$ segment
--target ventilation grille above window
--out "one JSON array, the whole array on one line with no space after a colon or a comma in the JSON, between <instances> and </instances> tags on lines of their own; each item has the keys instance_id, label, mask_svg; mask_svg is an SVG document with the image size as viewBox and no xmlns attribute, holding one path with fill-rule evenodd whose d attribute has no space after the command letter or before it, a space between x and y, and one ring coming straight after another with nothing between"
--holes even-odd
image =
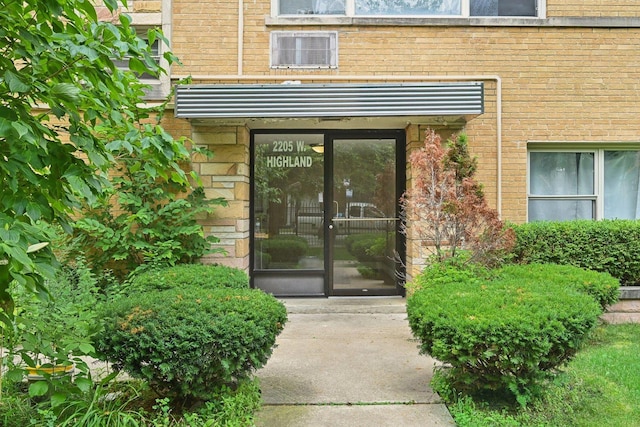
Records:
<instances>
[{"instance_id":1,"label":"ventilation grille above window","mask_svg":"<svg viewBox=\"0 0 640 427\"><path fill-rule=\"evenodd\" d=\"M337 32L272 32L271 37L271 66L275 68L337 68Z\"/></svg>"}]
</instances>

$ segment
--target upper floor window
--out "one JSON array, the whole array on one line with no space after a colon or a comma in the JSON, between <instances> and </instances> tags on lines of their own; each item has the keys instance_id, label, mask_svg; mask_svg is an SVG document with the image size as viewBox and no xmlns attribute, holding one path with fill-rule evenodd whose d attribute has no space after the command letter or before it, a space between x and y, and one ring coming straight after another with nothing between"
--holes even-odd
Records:
<instances>
[{"instance_id":1,"label":"upper floor window","mask_svg":"<svg viewBox=\"0 0 640 427\"><path fill-rule=\"evenodd\" d=\"M275 68L333 68L337 67L337 32L297 32L275 31L271 33L271 66Z\"/></svg>"},{"instance_id":2,"label":"upper floor window","mask_svg":"<svg viewBox=\"0 0 640 427\"><path fill-rule=\"evenodd\" d=\"M540 9L538 3L545 0L273 0L279 1L277 9L279 15L298 15L302 14L352 16L441 16L474 17L507 16L514 17L539 17Z\"/></svg>"}]
</instances>

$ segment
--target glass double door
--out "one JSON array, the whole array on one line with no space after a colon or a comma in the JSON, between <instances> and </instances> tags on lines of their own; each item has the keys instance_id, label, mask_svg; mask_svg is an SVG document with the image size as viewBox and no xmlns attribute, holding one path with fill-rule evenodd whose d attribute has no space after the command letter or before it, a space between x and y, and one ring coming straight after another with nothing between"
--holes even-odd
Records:
<instances>
[{"instance_id":1,"label":"glass double door","mask_svg":"<svg viewBox=\"0 0 640 427\"><path fill-rule=\"evenodd\" d=\"M399 183L404 183L404 131L332 131L320 133L254 133L253 143L252 264L251 276L254 286L281 296L344 295L397 295L403 292L402 273L404 246L400 229L398 201L403 189Z\"/></svg>"}]
</instances>

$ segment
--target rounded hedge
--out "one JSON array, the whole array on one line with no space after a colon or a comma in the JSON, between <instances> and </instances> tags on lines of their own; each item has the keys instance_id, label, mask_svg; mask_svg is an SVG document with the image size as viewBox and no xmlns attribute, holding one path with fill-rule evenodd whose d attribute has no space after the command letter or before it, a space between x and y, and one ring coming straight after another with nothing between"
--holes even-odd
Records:
<instances>
[{"instance_id":1,"label":"rounded hedge","mask_svg":"<svg viewBox=\"0 0 640 427\"><path fill-rule=\"evenodd\" d=\"M452 366L448 374L450 385L459 392L471 393L484 390L510 391L519 399L527 397L550 371L569 360L576 352L587 335L596 325L602 310L599 303L584 291L581 272L593 280L592 272L585 272L576 268L568 276L566 266L548 265L541 266L513 265L490 271L468 270L437 264L428 268L417 277L407 301L407 311L412 332L420 341L420 351ZM611 276L603 275L602 282L611 281Z\"/></svg>"},{"instance_id":2,"label":"rounded hedge","mask_svg":"<svg viewBox=\"0 0 640 427\"><path fill-rule=\"evenodd\" d=\"M141 273L133 278L128 291L134 291L165 290L177 287L199 287L212 289L215 288L231 288L238 289L249 288L249 278L245 272L236 268L222 265L212 264L179 264L175 266L151 270Z\"/></svg>"},{"instance_id":3,"label":"rounded hedge","mask_svg":"<svg viewBox=\"0 0 640 427\"><path fill-rule=\"evenodd\" d=\"M265 364L272 351L276 337L282 329L287 319L286 310L283 304L270 295L255 289L238 289L185 286L162 291L154 290L130 295L107 304L102 313L104 327L95 340L95 345L102 358L113 363L115 369L125 371L133 377L145 379L160 394L186 398L208 399L223 385L233 385Z\"/></svg>"}]
</instances>

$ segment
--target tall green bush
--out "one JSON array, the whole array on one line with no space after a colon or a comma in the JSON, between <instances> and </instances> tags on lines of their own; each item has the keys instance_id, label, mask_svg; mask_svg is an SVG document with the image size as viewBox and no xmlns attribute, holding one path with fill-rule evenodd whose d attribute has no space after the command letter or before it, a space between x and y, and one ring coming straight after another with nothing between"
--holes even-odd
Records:
<instances>
[{"instance_id":1,"label":"tall green bush","mask_svg":"<svg viewBox=\"0 0 640 427\"><path fill-rule=\"evenodd\" d=\"M514 250L515 262L526 263L550 263L570 265L601 272L607 272L619 280L622 285L633 285L640 284L640 221L624 220L606 220L600 221L579 220L560 222L535 222L513 226L516 236L516 244Z\"/></svg>"},{"instance_id":2,"label":"tall green bush","mask_svg":"<svg viewBox=\"0 0 640 427\"><path fill-rule=\"evenodd\" d=\"M157 106L144 101L147 86L137 78L144 73L157 77L164 72L150 46L156 41L167 41L158 29L150 28L147 33L148 42L139 38L130 16L119 11L126 2L118 0L99 2L80 0L50 1L23 0L2 2L1 14L0 97L0 145L2 153L0 167L0 307L0 322L10 324L13 311L13 296L7 291L14 281L29 291L45 292L44 280L53 278L56 261L52 245L37 251L31 249L51 239L41 224L62 224L68 232L71 219L82 202L91 202L110 186L107 173L119 157L144 157L143 170L153 177L170 176L172 181L187 184L189 180L180 163L190 157L183 139L173 139L159 124L148 120ZM102 14L95 12L97 3L112 12L117 22L101 19ZM177 59L169 52L163 52L163 60L170 64ZM127 59L129 70L117 67L115 61Z\"/></svg>"},{"instance_id":3,"label":"tall green bush","mask_svg":"<svg viewBox=\"0 0 640 427\"><path fill-rule=\"evenodd\" d=\"M129 159L121 164L122 175L114 178L114 191L83 211L81 218L74 223L75 237L71 254L84 253L96 272L112 270L121 280L133 271L185 263L193 263L205 254L214 252L211 245L219 240L214 236L205 236L203 228L197 221L198 216L213 213L214 206L227 204L223 199L207 200L201 187L189 192L186 186L173 183L169 180L153 177L138 169L142 159ZM115 200L118 209L112 208Z\"/></svg>"},{"instance_id":4,"label":"tall green bush","mask_svg":"<svg viewBox=\"0 0 640 427\"><path fill-rule=\"evenodd\" d=\"M572 267L552 265L541 266L510 265L497 270L481 270L436 263L423 271L416 279L407 302L407 311L412 332L420 341L421 351L452 366L447 376L452 388L458 392L473 393L485 390L509 392L524 405L542 382L557 367L572 358L589 332L595 327L598 317L602 312L601 301L586 293L585 288L593 289L616 288L615 280L607 275L583 271Z\"/></svg>"}]
</instances>

